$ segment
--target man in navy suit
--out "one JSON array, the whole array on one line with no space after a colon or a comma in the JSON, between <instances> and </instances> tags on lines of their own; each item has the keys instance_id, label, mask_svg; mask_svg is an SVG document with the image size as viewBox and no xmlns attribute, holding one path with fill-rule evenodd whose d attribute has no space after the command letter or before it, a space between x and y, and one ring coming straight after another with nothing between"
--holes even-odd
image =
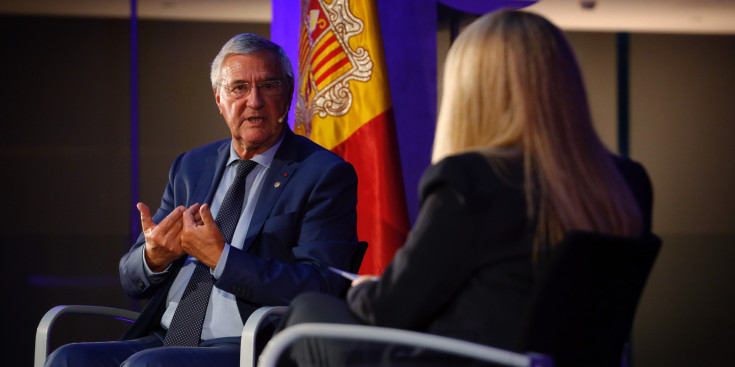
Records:
<instances>
[{"instance_id":1,"label":"man in navy suit","mask_svg":"<svg viewBox=\"0 0 735 367\"><path fill-rule=\"evenodd\" d=\"M264 305L286 305L299 293L312 290L339 295L346 285L346 281L326 270L324 265L347 269L357 247L356 224L357 179L353 167L331 152L292 132L285 121L294 87L293 71L288 58L280 47L257 35L241 33L226 43L212 63L211 79L216 103L231 132L232 138L212 143L180 155L173 164L159 209L152 217L146 204L139 203L143 232L131 249L120 261L120 272L123 289L130 297L150 300L137 320L119 342L69 344L58 349L47 359L47 366L188 366L200 365L237 366L239 358L239 337L245 320L257 308ZM188 281L199 261L209 267L214 283L209 300L198 347L163 347L164 338ZM229 186L234 182L238 160L251 160L258 164L247 176L241 214L230 243L226 242L215 220Z\"/></svg>"}]
</instances>

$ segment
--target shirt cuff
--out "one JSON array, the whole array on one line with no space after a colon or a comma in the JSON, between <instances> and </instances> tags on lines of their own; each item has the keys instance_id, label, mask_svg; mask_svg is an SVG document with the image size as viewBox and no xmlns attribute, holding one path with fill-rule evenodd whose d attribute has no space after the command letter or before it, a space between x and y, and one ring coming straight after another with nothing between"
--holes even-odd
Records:
<instances>
[{"instance_id":1,"label":"shirt cuff","mask_svg":"<svg viewBox=\"0 0 735 367\"><path fill-rule=\"evenodd\" d=\"M219 260L215 268L212 272L212 275L217 279L219 279L223 272L231 246L227 243L226 242L223 251Z\"/></svg>"},{"instance_id":2,"label":"shirt cuff","mask_svg":"<svg viewBox=\"0 0 735 367\"><path fill-rule=\"evenodd\" d=\"M141 246L143 252L142 257L143 266L145 273L149 279L153 283L157 283L163 280L168 273L169 270L171 266L169 263L169 266L161 272L155 272L150 269L146 262L145 257L145 245Z\"/></svg>"}]
</instances>

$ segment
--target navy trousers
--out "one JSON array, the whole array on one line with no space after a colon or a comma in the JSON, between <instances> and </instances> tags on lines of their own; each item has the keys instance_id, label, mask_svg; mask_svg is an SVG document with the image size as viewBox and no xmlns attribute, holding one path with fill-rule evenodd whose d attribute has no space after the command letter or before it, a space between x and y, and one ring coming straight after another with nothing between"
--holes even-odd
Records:
<instances>
[{"instance_id":1,"label":"navy trousers","mask_svg":"<svg viewBox=\"0 0 735 367\"><path fill-rule=\"evenodd\" d=\"M212 339L204 342L198 347L163 347L163 341L164 333L157 333L139 339L119 341L68 344L60 347L50 354L44 366L49 367L159 367L231 366L235 367L239 365L240 337Z\"/></svg>"}]
</instances>

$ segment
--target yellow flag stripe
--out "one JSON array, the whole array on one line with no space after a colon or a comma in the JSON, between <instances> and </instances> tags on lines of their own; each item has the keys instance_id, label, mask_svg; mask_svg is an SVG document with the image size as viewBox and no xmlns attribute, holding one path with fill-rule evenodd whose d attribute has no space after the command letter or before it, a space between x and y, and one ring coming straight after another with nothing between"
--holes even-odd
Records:
<instances>
[{"instance_id":1,"label":"yellow flag stripe","mask_svg":"<svg viewBox=\"0 0 735 367\"><path fill-rule=\"evenodd\" d=\"M327 74L332 72L336 64L341 64L346 61L349 61L345 53L337 49L332 52L328 57L324 58L321 63L314 67L313 71L315 80L320 80L324 78L326 73Z\"/></svg>"},{"instance_id":2,"label":"yellow flag stripe","mask_svg":"<svg viewBox=\"0 0 735 367\"><path fill-rule=\"evenodd\" d=\"M327 61L324 60L332 56L336 52L343 51L340 44L333 35L329 35L331 36L323 39L317 44L315 45L315 49L312 54L311 64L314 69L317 70L319 69L320 65Z\"/></svg>"},{"instance_id":3,"label":"yellow flag stripe","mask_svg":"<svg viewBox=\"0 0 735 367\"><path fill-rule=\"evenodd\" d=\"M329 69L323 75L316 79L317 89L321 90L327 85L332 82L336 78L331 78L329 77L335 75L339 76L349 71L353 67L349 64L349 60L345 57L340 61L336 63Z\"/></svg>"}]
</instances>

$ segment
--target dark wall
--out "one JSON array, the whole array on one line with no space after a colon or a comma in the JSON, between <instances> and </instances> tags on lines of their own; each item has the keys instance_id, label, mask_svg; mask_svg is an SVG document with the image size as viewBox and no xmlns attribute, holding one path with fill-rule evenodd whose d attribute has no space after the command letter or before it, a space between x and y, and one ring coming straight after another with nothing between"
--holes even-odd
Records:
<instances>
[{"instance_id":1,"label":"dark wall","mask_svg":"<svg viewBox=\"0 0 735 367\"><path fill-rule=\"evenodd\" d=\"M735 343L735 293L731 292L735 269L732 263L735 258L735 188L735 107L732 90L735 83L735 35L636 34L631 36L631 154L646 165L654 184L654 229L662 236L664 243L638 310L634 334L640 344L635 353L640 366L723 366L732 364L732 347Z\"/></svg>"},{"instance_id":2,"label":"dark wall","mask_svg":"<svg viewBox=\"0 0 735 367\"><path fill-rule=\"evenodd\" d=\"M57 304L84 304L139 309L141 305L127 299L120 288L117 267L118 260L131 244L131 169L129 25L128 20L27 17L2 16L0 20L0 42L3 46L0 84L2 107L0 142L0 160L4 172L0 187L5 196L0 235L3 294L13 300L4 302L5 318L4 328L18 337L5 338L3 365L32 365L34 330L45 312ZM139 23L140 126L139 199L157 209L166 181L169 167L176 155L196 146L228 136L228 130L216 108L209 80L209 64L223 43L236 33L251 32L269 36L269 25L258 24L177 22L144 20ZM75 340L99 340L119 337L125 326L114 321L70 316L60 321L52 338L52 347Z\"/></svg>"},{"instance_id":3,"label":"dark wall","mask_svg":"<svg viewBox=\"0 0 735 367\"><path fill-rule=\"evenodd\" d=\"M4 302L5 328L15 337L5 339L7 365L31 365L35 327L45 311L57 304L92 304L122 306L127 303L119 288L115 264L128 242L128 203L130 199L129 80L127 23L119 20L82 20L3 17L0 22L3 49L2 66L2 132L0 136L0 159L4 172L0 187L4 195L3 225L0 229L1 265L4 278L2 294L9 298ZM68 327L71 336L79 329Z\"/></svg>"}]
</instances>

